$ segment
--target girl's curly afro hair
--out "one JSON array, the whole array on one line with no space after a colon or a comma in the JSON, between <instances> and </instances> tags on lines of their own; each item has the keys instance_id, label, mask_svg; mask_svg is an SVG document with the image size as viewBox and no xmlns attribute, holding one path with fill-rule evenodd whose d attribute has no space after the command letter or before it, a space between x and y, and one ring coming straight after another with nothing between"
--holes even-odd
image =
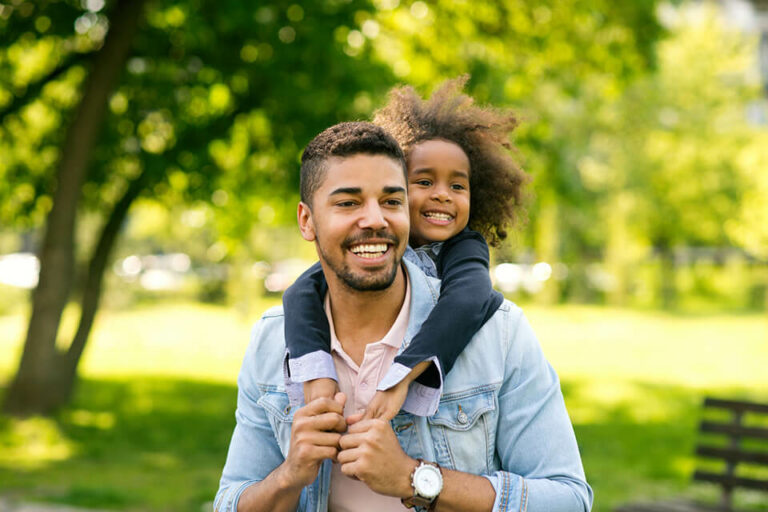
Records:
<instances>
[{"instance_id":1,"label":"girl's curly afro hair","mask_svg":"<svg viewBox=\"0 0 768 512\"><path fill-rule=\"evenodd\" d=\"M401 146L407 161L413 148L421 142L436 139L441 139L458 144L468 157L470 164L470 204L469 227L484 235L489 244L496 245L507 237L506 228L514 223L522 212L523 188L529 178L515 162L510 153L512 147L509 137L510 132L518 125L518 118L509 111L477 106L471 97L461 92L469 78L467 75L444 82L428 100L423 100L410 85L390 90L388 103L375 114L374 123L380 125L392 134Z\"/></svg>"}]
</instances>

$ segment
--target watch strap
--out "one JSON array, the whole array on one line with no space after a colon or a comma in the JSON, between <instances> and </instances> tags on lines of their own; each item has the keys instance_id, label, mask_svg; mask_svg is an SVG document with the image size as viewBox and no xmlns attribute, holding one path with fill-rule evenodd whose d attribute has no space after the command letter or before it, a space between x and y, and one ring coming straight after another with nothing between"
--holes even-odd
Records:
<instances>
[{"instance_id":1,"label":"watch strap","mask_svg":"<svg viewBox=\"0 0 768 512\"><path fill-rule=\"evenodd\" d=\"M417 494L414 486L414 495L407 498L401 498L401 503L407 508L421 507L426 508L427 512L431 512L434 511L439 497L439 493L435 498L431 500ZM411 474L411 484L413 488L413 480L416 470L423 465L430 465L437 468L442 478L442 469L438 463L427 461L421 458L416 459L418 463Z\"/></svg>"}]
</instances>

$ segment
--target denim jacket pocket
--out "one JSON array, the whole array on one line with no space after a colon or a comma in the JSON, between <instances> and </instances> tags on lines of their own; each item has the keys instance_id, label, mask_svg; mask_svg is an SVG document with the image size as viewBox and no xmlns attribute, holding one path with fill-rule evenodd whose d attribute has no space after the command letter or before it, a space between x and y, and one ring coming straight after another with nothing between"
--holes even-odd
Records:
<instances>
[{"instance_id":1,"label":"denim jacket pocket","mask_svg":"<svg viewBox=\"0 0 768 512\"><path fill-rule=\"evenodd\" d=\"M436 414L428 419L438 463L454 469L475 474L488 474L492 465L492 458L494 454L497 407L496 387L492 386L483 386L464 391L446 394L442 397ZM480 452L485 457L477 457Z\"/></svg>"},{"instance_id":2,"label":"denim jacket pocket","mask_svg":"<svg viewBox=\"0 0 768 512\"><path fill-rule=\"evenodd\" d=\"M266 392L258 399L257 404L264 409L277 439L282 454L286 457L290 444L291 427L294 413L296 408L291 406L288 395L281 392Z\"/></svg>"}]
</instances>

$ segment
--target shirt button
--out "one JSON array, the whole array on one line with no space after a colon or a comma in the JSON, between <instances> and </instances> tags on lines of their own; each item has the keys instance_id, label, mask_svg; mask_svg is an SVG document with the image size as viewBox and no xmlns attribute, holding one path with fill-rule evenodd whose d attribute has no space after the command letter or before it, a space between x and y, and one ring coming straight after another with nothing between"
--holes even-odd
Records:
<instances>
[{"instance_id":1,"label":"shirt button","mask_svg":"<svg viewBox=\"0 0 768 512\"><path fill-rule=\"evenodd\" d=\"M462 410L460 410L457 416L457 421L462 425L467 423L469 419L466 413Z\"/></svg>"},{"instance_id":2,"label":"shirt button","mask_svg":"<svg viewBox=\"0 0 768 512\"><path fill-rule=\"evenodd\" d=\"M360 385L361 389L366 389L367 387L367 382L362 382Z\"/></svg>"}]
</instances>

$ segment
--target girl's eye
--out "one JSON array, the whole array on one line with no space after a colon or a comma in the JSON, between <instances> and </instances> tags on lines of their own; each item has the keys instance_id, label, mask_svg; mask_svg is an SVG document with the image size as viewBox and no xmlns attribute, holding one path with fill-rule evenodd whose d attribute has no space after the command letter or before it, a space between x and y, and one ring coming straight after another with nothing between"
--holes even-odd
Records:
<instances>
[{"instance_id":1,"label":"girl's eye","mask_svg":"<svg viewBox=\"0 0 768 512\"><path fill-rule=\"evenodd\" d=\"M452 187L455 190L465 190L466 188L464 185L460 184L453 184Z\"/></svg>"},{"instance_id":2,"label":"girl's eye","mask_svg":"<svg viewBox=\"0 0 768 512\"><path fill-rule=\"evenodd\" d=\"M430 186L431 184L431 182L429 180L423 179L415 182L414 183L421 186Z\"/></svg>"}]
</instances>

